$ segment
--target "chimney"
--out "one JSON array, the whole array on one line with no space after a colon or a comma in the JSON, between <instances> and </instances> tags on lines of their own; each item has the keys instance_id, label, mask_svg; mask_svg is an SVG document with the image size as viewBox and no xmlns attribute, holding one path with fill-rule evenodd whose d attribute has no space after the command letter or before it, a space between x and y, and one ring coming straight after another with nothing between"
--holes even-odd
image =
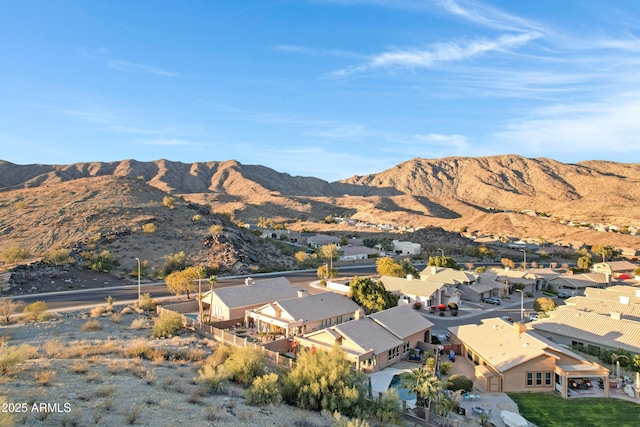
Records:
<instances>
[{"instance_id":1,"label":"chimney","mask_svg":"<svg viewBox=\"0 0 640 427\"><path fill-rule=\"evenodd\" d=\"M525 324L518 322L514 322L513 325L513 330L519 335L525 332L526 332L527 329Z\"/></svg>"},{"instance_id":2,"label":"chimney","mask_svg":"<svg viewBox=\"0 0 640 427\"><path fill-rule=\"evenodd\" d=\"M362 309L357 309L354 314L354 318L355 320L359 320L365 317L364 312Z\"/></svg>"},{"instance_id":3,"label":"chimney","mask_svg":"<svg viewBox=\"0 0 640 427\"><path fill-rule=\"evenodd\" d=\"M606 279L607 285L611 285L611 275L609 273L605 273L605 277Z\"/></svg>"},{"instance_id":4,"label":"chimney","mask_svg":"<svg viewBox=\"0 0 640 427\"><path fill-rule=\"evenodd\" d=\"M308 294L306 290L302 289L300 290L298 290L297 293L298 298L304 298L308 296Z\"/></svg>"},{"instance_id":5,"label":"chimney","mask_svg":"<svg viewBox=\"0 0 640 427\"><path fill-rule=\"evenodd\" d=\"M628 296L621 295L620 294L619 299L620 304L627 305L629 305L630 301L630 297Z\"/></svg>"},{"instance_id":6,"label":"chimney","mask_svg":"<svg viewBox=\"0 0 640 427\"><path fill-rule=\"evenodd\" d=\"M437 272L437 267L435 266L431 266L431 274L436 274Z\"/></svg>"},{"instance_id":7,"label":"chimney","mask_svg":"<svg viewBox=\"0 0 640 427\"><path fill-rule=\"evenodd\" d=\"M622 316L623 315L619 312L611 312L610 315L612 320L621 320Z\"/></svg>"},{"instance_id":8,"label":"chimney","mask_svg":"<svg viewBox=\"0 0 640 427\"><path fill-rule=\"evenodd\" d=\"M406 279L410 281L413 280L413 275L409 274L406 276Z\"/></svg>"},{"instance_id":9,"label":"chimney","mask_svg":"<svg viewBox=\"0 0 640 427\"><path fill-rule=\"evenodd\" d=\"M249 277L248 276L245 280L245 284L246 286L250 286L254 285L254 279Z\"/></svg>"}]
</instances>

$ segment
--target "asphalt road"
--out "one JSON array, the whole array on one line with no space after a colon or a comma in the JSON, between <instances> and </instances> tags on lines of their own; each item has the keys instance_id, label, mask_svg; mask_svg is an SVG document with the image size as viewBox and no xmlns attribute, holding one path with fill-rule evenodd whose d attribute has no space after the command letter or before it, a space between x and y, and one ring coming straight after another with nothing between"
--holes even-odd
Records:
<instances>
[{"instance_id":1,"label":"asphalt road","mask_svg":"<svg viewBox=\"0 0 640 427\"><path fill-rule=\"evenodd\" d=\"M44 301L51 310L67 310L96 305L105 304L107 297L112 296L114 304L137 301L138 297L138 285L127 285L124 286L37 294L30 294L12 297L15 300L21 300L26 305L38 301ZM246 277L251 277L259 279L284 276L294 285L301 286L311 293L318 293L317 289L310 287L309 283L317 279L316 270L301 270L301 271L269 273L249 276L239 276L227 278L220 278L215 288L243 285ZM153 299L169 298L174 296L168 292L164 282L142 284L140 290L141 294L150 293ZM359 274L366 275L373 274L376 270L375 266L359 266L355 267L341 267L339 271L344 271L351 275ZM203 281L203 291L209 289L207 282Z\"/></svg>"}]
</instances>

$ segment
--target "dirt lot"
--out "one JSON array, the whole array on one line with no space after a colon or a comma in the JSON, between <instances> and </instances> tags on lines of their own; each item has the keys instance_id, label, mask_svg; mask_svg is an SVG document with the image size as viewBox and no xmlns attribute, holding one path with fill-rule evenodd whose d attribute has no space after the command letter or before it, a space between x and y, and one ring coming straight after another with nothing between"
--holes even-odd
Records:
<instances>
[{"instance_id":1,"label":"dirt lot","mask_svg":"<svg viewBox=\"0 0 640 427\"><path fill-rule=\"evenodd\" d=\"M14 425L37 426L90 426L142 425L151 426L200 425L233 426L330 426L331 421L317 413L304 411L284 405L273 407L257 407L245 405L242 388L230 386L224 394L212 395L193 380L198 374L199 360L212 353L215 343L189 332L169 339L150 339L151 318L127 310L118 316L108 312L92 319L87 311L55 315L49 322L0 324L0 346L5 354L8 347L28 344L36 348L33 356L0 375L0 400L2 407L0 414L0 426ZM157 357L152 360L133 356L134 348L147 346L164 351L165 357ZM122 312L122 307L116 307L115 312ZM166 354L176 355L167 359Z\"/></svg>"}]
</instances>

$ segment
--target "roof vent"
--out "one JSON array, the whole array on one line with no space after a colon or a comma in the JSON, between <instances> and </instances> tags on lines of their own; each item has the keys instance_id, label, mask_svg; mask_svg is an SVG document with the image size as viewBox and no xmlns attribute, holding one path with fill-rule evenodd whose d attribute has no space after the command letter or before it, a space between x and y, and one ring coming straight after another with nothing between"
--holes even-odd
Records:
<instances>
[{"instance_id":1,"label":"roof vent","mask_svg":"<svg viewBox=\"0 0 640 427\"><path fill-rule=\"evenodd\" d=\"M612 320L621 320L622 316L623 315L619 312L611 312L610 315Z\"/></svg>"},{"instance_id":2,"label":"roof vent","mask_svg":"<svg viewBox=\"0 0 640 427\"><path fill-rule=\"evenodd\" d=\"M630 302L630 298L631 297L622 295L620 296L619 297L619 302L624 305L628 305Z\"/></svg>"}]
</instances>

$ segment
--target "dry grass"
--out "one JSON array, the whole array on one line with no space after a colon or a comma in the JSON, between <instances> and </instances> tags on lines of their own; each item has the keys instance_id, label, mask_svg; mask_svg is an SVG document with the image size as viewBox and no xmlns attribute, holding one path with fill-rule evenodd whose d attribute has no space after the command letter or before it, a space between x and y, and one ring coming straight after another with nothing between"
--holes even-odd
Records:
<instances>
[{"instance_id":1,"label":"dry grass","mask_svg":"<svg viewBox=\"0 0 640 427\"><path fill-rule=\"evenodd\" d=\"M90 312L90 316L93 318L102 316L105 312L105 309L101 306L95 306Z\"/></svg>"},{"instance_id":2,"label":"dry grass","mask_svg":"<svg viewBox=\"0 0 640 427\"><path fill-rule=\"evenodd\" d=\"M72 373L73 372L79 374L83 374L88 372L89 368L89 364L87 361L83 360L77 360L79 361L74 361L71 366Z\"/></svg>"},{"instance_id":3,"label":"dry grass","mask_svg":"<svg viewBox=\"0 0 640 427\"><path fill-rule=\"evenodd\" d=\"M50 386L53 382L57 376L57 372L54 370L43 370L34 374L34 377L39 384L45 386Z\"/></svg>"},{"instance_id":4,"label":"dry grass","mask_svg":"<svg viewBox=\"0 0 640 427\"><path fill-rule=\"evenodd\" d=\"M102 329L102 326L99 320L95 319L90 319L82 325L81 330L84 332L92 332L97 331Z\"/></svg>"}]
</instances>

